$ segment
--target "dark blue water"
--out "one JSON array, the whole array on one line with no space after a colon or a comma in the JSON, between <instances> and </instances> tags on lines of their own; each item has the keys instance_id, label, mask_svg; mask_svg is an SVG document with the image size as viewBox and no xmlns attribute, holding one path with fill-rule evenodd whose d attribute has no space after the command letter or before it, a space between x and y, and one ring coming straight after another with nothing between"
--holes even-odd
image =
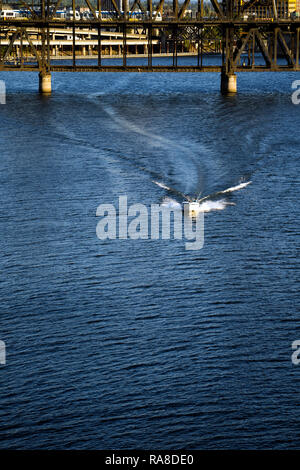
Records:
<instances>
[{"instance_id":1,"label":"dark blue water","mask_svg":"<svg viewBox=\"0 0 300 470\"><path fill-rule=\"evenodd\" d=\"M300 107L291 103L291 84L300 74L241 74L238 78L239 95L226 99L219 94L218 74L54 74L52 97L43 100L37 93L37 73L1 73L8 89L7 104L0 106L1 248L1 317L0 339L6 342L7 364L1 368L0 448L35 449L185 449L295 449L300 447L299 368L291 363L291 343L299 338L299 198L300 148L299 139ZM96 235L96 208L103 203L118 204L118 195L127 195L129 203L157 204L168 193L151 182L155 173L162 182L188 194L208 194L250 180L252 184L226 198L235 205L205 214L205 242L202 250L186 251L182 240L99 240Z\"/></svg>"}]
</instances>

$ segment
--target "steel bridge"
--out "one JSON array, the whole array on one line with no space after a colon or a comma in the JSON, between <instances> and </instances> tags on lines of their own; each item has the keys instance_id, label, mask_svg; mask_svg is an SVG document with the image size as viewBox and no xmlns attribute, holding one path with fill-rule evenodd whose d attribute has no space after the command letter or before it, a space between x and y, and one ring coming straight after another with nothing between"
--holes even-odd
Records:
<instances>
[{"instance_id":1,"label":"steel bridge","mask_svg":"<svg viewBox=\"0 0 300 470\"><path fill-rule=\"evenodd\" d=\"M115 0L111 0L112 12L108 19L103 16L102 0L84 0L89 11L89 18L79 19L77 0L71 0L69 18L58 18L57 13L62 1L39 0L28 3L24 0L19 0L20 10L26 11L26 17L8 17L0 19L0 71L40 71L40 92L51 93L51 72L221 72L221 89L224 93L236 91L236 72L300 71L299 57L300 49L300 20L278 10L279 0L222 0L210 0L211 9L209 15L205 17L203 0L198 0L197 9L192 18L188 13L191 0L185 0L180 4L177 0L173 0L172 6L160 0L154 5L151 0L147 0L147 5L139 0L124 0L121 10ZM51 51L54 43L53 32L69 30L70 56L65 60L52 60ZM118 32L121 42L121 58L117 61L108 60L103 53L102 43L108 31ZM138 66L128 53L130 33L142 34L147 43L147 55ZM95 43L93 60L78 60L78 49L83 43L79 33L84 31L92 31ZM153 42L161 44L160 51L168 45L169 60L162 64L153 53ZM182 44L193 44L194 52L190 61L182 60L179 53ZM208 45L219 45L215 48L213 64L208 59ZM254 7L263 7L264 15L260 18L250 13ZM132 13L137 10L141 13L133 18Z\"/></svg>"}]
</instances>

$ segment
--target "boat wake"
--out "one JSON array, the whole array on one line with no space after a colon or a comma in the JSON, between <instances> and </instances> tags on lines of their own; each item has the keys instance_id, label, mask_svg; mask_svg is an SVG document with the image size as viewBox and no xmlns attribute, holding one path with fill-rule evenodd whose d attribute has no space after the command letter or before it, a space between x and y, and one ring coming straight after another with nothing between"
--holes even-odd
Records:
<instances>
[{"instance_id":1,"label":"boat wake","mask_svg":"<svg viewBox=\"0 0 300 470\"><path fill-rule=\"evenodd\" d=\"M149 174L154 184L171 194L191 203L198 202L200 212L207 212L219 210L223 210L230 205L235 205L235 203L231 202L226 199L226 195L244 188L248 186L252 181L238 183L238 185L230 187L224 190L213 193L201 198L185 194L173 187L169 186L161 181L157 181L163 176L156 172L146 168L122 153L117 155L114 153L111 160L125 160L139 170ZM130 131L144 136L154 146L160 146L167 149L172 148L180 151L184 156L188 152L191 160L190 163L192 166L196 163L193 160L194 155L192 151L179 143L161 136L155 135L149 132L132 122L118 115L114 109L110 106L102 106L102 108L116 124ZM96 150L100 149L98 145L87 141L69 131L64 130L64 137L73 140L78 143ZM162 204L165 207L171 208L174 210L178 209L182 210L183 206L177 201L169 197L165 197ZM194 172L188 171L189 175ZM185 159L185 167L187 159Z\"/></svg>"},{"instance_id":2,"label":"boat wake","mask_svg":"<svg viewBox=\"0 0 300 470\"><path fill-rule=\"evenodd\" d=\"M249 181L247 182L243 182L237 185L226 189L217 193L218 194L224 194L236 191L242 189L246 187L253 182Z\"/></svg>"},{"instance_id":3,"label":"boat wake","mask_svg":"<svg viewBox=\"0 0 300 470\"><path fill-rule=\"evenodd\" d=\"M201 203L200 204L199 211L202 212L207 212L219 210L223 210L228 206L233 206L236 204L235 203L224 200L226 199L221 199L216 201L208 200Z\"/></svg>"},{"instance_id":4,"label":"boat wake","mask_svg":"<svg viewBox=\"0 0 300 470\"><path fill-rule=\"evenodd\" d=\"M229 194L236 191L240 190L248 186L252 182L250 181L241 183L235 186L227 188L227 189L213 193L202 198L193 198L184 194L177 190L168 186L163 183L153 180L153 183L162 188L170 192L178 195L182 197L186 200L190 202L198 202L199 206L198 211L201 212L208 212L218 210L224 210L228 206L232 206L236 203L227 200L224 198L218 199L219 196ZM182 205L176 201L169 197L165 197L162 203L162 206L173 210L180 209L182 210Z\"/></svg>"},{"instance_id":5,"label":"boat wake","mask_svg":"<svg viewBox=\"0 0 300 470\"><path fill-rule=\"evenodd\" d=\"M201 203L200 202L199 208L199 212L208 212L220 210L224 210L227 206L232 205L230 206L235 205L235 203L227 201L225 199L215 200L217 201L208 200ZM162 202L161 206L171 210L183 210L183 206L177 201L171 198L167 197L165 197Z\"/></svg>"},{"instance_id":6,"label":"boat wake","mask_svg":"<svg viewBox=\"0 0 300 470\"><path fill-rule=\"evenodd\" d=\"M111 106L102 104L101 106L103 111L109 116L112 122L114 122L118 129L124 129L130 133L139 135L144 138L144 141L147 146L155 148L159 148L165 151L166 155L170 155L172 151L172 158L164 158L165 164L167 160L171 167L177 164L184 173L184 177L181 179L186 183L186 192L192 187L199 186L203 186L203 166L198 157L200 153L206 154L210 151L206 146L198 142L195 149L193 145L187 146L186 142L182 142L178 139L171 139L146 130L145 128L138 124L121 115ZM174 153L175 151L178 160L174 160Z\"/></svg>"}]
</instances>

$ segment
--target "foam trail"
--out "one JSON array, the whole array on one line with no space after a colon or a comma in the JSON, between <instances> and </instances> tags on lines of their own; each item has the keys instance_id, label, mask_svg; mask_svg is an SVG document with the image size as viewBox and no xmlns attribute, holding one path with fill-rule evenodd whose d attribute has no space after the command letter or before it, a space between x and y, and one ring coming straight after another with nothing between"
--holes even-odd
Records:
<instances>
[{"instance_id":1,"label":"foam trail","mask_svg":"<svg viewBox=\"0 0 300 470\"><path fill-rule=\"evenodd\" d=\"M244 188L249 185L251 182L250 180L249 182L241 183L239 185L228 188L222 191L219 191L199 199L197 199L199 203L209 200L218 196L222 194L230 193ZM153 180L152 182L163 189L183 197L184 198L190 202L194 201L193 200L193 199L177 190L168 186L163 183ZM235 205L233 204L227 203L227 205ZM220 200L223 201L225 200Z\"/></svg>"},{"instance_id":2,"label":"foam trail","mask_svg":"<svg viewBox=\"0 0 300 470\"><path fill-rule=\"evenodd\" d=\"M178 202L171 198L167 197L165 197L162 202L161 205L163 207L165 207L169 209L176 210L182 210L182 205Z\"/></svg>"},{"instance_id":3,"label":"foam trail","mask_svg":"<svg viewBox=\"0 0 300 470\"><path fill-rule=\"evenodd\" d=\"M250 180L249 182L241 183L240 184L212 194L198 200L199 204L199 212L208 212L218 210L224 210L227 206L231 205L235 205L235 203L227 201L224 199L212 200L222 194L230 193L244 188L252 182ZM190 202L192 202L191 198L178 191L174 189L169 187L163 183L156 181L152 181L161 188L179 195L182 196ZM177 208L179 203L171 199L166 197L162 205L169 208L175 208L174 203Z\"/></svg>"},{"instance_id":4,"label":"foam trail","mask_svg":"<svg viewBox=\"0 0 300 470\"><path fill-rule=\"evenodd\" d=\"M157 147L164 148L168 150L173 149L177 151L179 150L182 155L189 155L189 158L184 158L184 164L188 177L189 182L191 183L192 176L196 176L197 172L195 172L195 166L197 167L198 163L197 158L195 161L196 154L199 154L199 143L195 151L182 144L178 142L147 131L143 128L139 126L125 118L121 117L111 106L107 106L102 105L103 111L107 113L114 122L120 126L130 131L140 135L147 138L148 144ZM202 145L201 148L203 152L208 152L207 148Z\"/></svg>"},{"instance_id":5,"label":"foam trail","mask_svg":"<svg viewBox=\"0 0 300 470\"><path fill-rule=\"evenodd\" d=\"M239 184L239 185L232 187L229 188L221 192L224 193L233 192L244 188L253 182L249 181L248 182L242 183Z\"/></svg>"},{"instance_id":6,"label":"foam trail","mask_svg":"<svg viewBox=\"0 0 300 470\"><path fill-rule=\"evenodd\" d=\"M167 190L168 191L178 195L182 197L190 202L192 202L192 200L190 197L179 191L166 185L163 183L153 180L152 181L152 182L163 189Z\"/></svg>"},{"instance_id":7,"label":"foam trail","mask_svg":"<svg viewBox=\"0 0 300 470\"><path fill-rule=\"evenodd\" d=\"M200 210L200 212L209 212L215 210L223 210L229 205L235 205L235 203L229 202L223 199L215 201L208 200L201 203L199 208Z\"/></svg>"},{"instance_id":8,"label":"foam trail","mask_svg":"<svg viewBox=\"0 0 300 470\"><path fill-rule=\"evenodd\" d=\"M118 115L117 114L114 109L109 106L103 106L104 111L117 123L121 126L131 131L141 135L147 137L152 144L153 145L161 146L165 147L167 145L168 147L172 146L173 147L181 150L186 151L185 147L175 142L168 139L151 133L138 126L132 122Z\"/></svg>"},{"instance_id":9,"label":"foam trail","mask_svg":"<svg viewBox=\"0 0 300 470\"><path fill-rule=\"evenodd\" d=\"M171 191L171 188L164 184L156 181L154 181L152 182L163 189L167 189L165 190Z\"/></svg>"},{"instance_id":10,"label":"foam trail","mask_svg":"<svg viewBox=\"0 0 300 470\"><path fill-rule=\"evenodd\" d=\"M209 195L204 197L204 198L199 199L198 202L200 202L214 198L220 195L230 193L244 188L253 182L249 181L248 182L240 183L240 184L226 189Z\"/></svg>"},{"instance_id":11,"label":"foam trail","mask_svg":"<svg viewBox=\"0 0 300 470\"><path fill-rule=\"evenodd\" d=\"M223 199L222 199L215 201L211 201L209 200L202 203L201 203L199 208L200 212L207 212L219 210L223 210L229 205L235 205L235 203L229 202ZM171 198L167 197L166 196L160 206L173 210L183 210L183 208L181 204L175 200Z\"/></svg>"}]
</instances>

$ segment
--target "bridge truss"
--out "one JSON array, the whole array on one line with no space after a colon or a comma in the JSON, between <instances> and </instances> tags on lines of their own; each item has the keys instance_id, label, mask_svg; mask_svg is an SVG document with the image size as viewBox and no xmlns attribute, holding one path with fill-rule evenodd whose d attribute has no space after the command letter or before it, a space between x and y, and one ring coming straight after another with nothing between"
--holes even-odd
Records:
<instances>
[{"instance_id":1,"label":"bridge truss","mask_svg":"<svg viewBox=\"0 0 300 470\"><path fill-rule=\"evenodd\" d=\"M197 9L192 18L189 12L190 0L184 0L182 4L175 0L169 5L164 0L160 0L154 5L151 0L147 0L147 5L140 0L124 0L121 10L116 0L110 0L113 12L108 19L103 17L102 0L85 0L90 15L88 19L76 19L75 12L79 10L75 0L71 0L69 19L56 17L62 1L58 0L54 4L48 0L32 1L19 0L20 10L26 11L27 17L9 18L0 18L0 71L39 71L44 74L56 71L141 72L220 72L229 75L237 72L284 71L299 71L300 35L300 20L291 18L278 12L277 0L249 0L244 2L240 0L210 0L211 12L205 16L203 0L198 0ZM63 35L68 31L68 38L65 42L69 43L70 55L64 60L53 60L53 48L55 44L54 33ZM103 45L109 32L117 34L120 54L117 61L107 60ZM93 60L79 59L78 50L86 40L86 44L90 44L80 33L91 31L93 35ZM145 60L132 60L130 48L132 34L143 39ZM187 45L193 48L190 60L182 59L181 53ZM253 14L249 14L256 6L265 8L264 17L259 18ZM164 61L158 58L167 51L172 60ZM141 11L140 16L133 17L133 11ZM214 60L207 59L213 54Z\"/></svg>"}]
</instances>

